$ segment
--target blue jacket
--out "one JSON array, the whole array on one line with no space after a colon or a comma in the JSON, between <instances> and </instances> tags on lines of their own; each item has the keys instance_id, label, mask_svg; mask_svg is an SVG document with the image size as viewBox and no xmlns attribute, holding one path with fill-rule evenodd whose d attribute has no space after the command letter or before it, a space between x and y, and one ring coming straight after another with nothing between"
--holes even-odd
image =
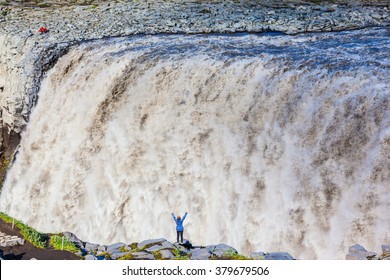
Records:
<instances>
[{"instance_id":1,"label":"blue jacket","mask_svg":"<svg viewBox=\"0 0 390 280\"><path fill-rule=\"evenodd\" d=\"M172 212L172 216L176 224L176 231L184 231L183 223L185 218L186 218L187 214L187 212L186 212L183 217L179 220L177 220L177 219L173 213Z\"/></svg>"}]
</instances>

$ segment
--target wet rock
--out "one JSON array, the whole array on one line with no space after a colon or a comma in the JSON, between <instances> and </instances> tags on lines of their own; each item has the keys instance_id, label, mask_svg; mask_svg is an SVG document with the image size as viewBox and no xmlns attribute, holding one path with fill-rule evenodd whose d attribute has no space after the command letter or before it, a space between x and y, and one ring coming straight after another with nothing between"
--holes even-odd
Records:
<instances>
[{"instance_id":1,"label":"wet rock","mask_svg":"<svg viewBox=\"0 0 390 280\"><path fill-rule=\"evenodd\" d=\"M126 244L122 242L119 242L108 246L106 251L109 252L115 252L119 250L119 248L127 246L126 245Z\"/></svg>"},{"instance_id":2,"label":"wet rock","mask_svg":"<svg viewBox=\"0 0 390 280\"><path fill-rule=\"evenodd\" d=\"M174 254L169 250L162 250L160 251L161 257L161 259L172 259L174 258Z\"/></svg>"},{"instance_id":3,"label":"wet rock","mask_svg":"<svg viewBox=\"0 0 390 280\"><path fill-rule=\"evenodd\" d=\"M145 251L150 252L154 252L164 249L164 247L160 245L152 245L154 246L145 249Z\"/></svg>"},{"instance_id":4,"label":"wet rock","mask_svg":"<svg viewBox=\"0 0 390 280\"><path fill-rule=\"evenodd\" d=\"M390 245L383 245L381 246L382 248L382 252L385 256L385 254L390 254Z\"/></svg>"},{"instance_id":5,"label":"wet rock","mask_svg":"<svg viewBox=\"0 0 390 280\"><path fill-rule=\"evenodd\" d=\"M174 249L175 247L173 244L167 241L166 241L162 243L162 246L165 248L170 249Z\"/></svg>"},{"instance_id":6,"label":"wet rock","mask_svg":"<svg viewBox=\"0 0 390 280\"><path fill-rule=\"evenodd\" d=\"M289 253L285 252L273 252L265 254L265 260L294 260L294 259Z\"/></svg>"},{"instance_id":7,"label":"wet rock","mask_svg":"<svg viewBox=\"0 0 390 280\"><path fill-rule=\"evenodd\" d=\"M190 259L193 260L208 260L211 255L212 257L212 255L209 248L196 248L198 249L194 249L191 251L191 255Z\"/></svg>"},{"instance_id":8,"label":"wet rock","mask_svg":"<svg viewBox=\"0 0 390 280\"><path fill-rule=\"evenodd\" d=\"M355 245L349 247L349 253L354 253L365 252L367 251L364 247L359 244L355 244Z\"/></svg>"},{"instance_id":9,"label":"wet rock","mask_svg":"<svg viewBox=\"0 0 390 280\"><path fill-rule=\"evenodd\" d=\"M165 239L161 238L159 239L154 239L146 240L141 242L137 244L138 249L142 250L146 248L153 247L151 246L157 245L162 246L162 243L168 241Z\"/></svg>"},{"instance_id":10,"label":"wet rock","mask_svg":"<svg viewBox=\"0 0 390 280\"><path fill-rule=\"evenodd\" d=\"M115 260L129 254L129 252L116 252L112 254L111 255L111 259Z\"/></svg>"},{"instance_id":11,"label":"wet rock","mask_svg":"<svg viewBox=\"0 0 390 280\"><path fill-rule=\"evenodd\" d=\"M346 260L366 260L368 259L364 256L359 254L352 253L350 253L346 255Z\"/></svg>"},{"instance_id":12,"label":"wet rock","mask_svg":"<svg viewBox=\"0 0 390 280\"><path fill-rule=\"evenodd\" d=\"M155 259L154 255L146 252L134 252L136 253L131 253L131 255L132 255L134 259L143 260L155 260Z\"/></svg>"},{"instance_id":13,"label":"wet rock","mask_svg":"<svg viewBox=\"0 0 390 280\"><path fill-rule=\"evenodd\" d=\"M93 253L97 251L98 251L99 245L100 244L97 244L86 242L84 248L87 252L89 252Z\"/></svg>"},{"instance_id":14,"label":"wet rock","mask_svg":"<svg viewBox=\"0 0 390 280\"><path fill-rule=\"evenodd\" d=\"M335 12L336 10L336 6L322 6L320 9L321 12Z\"/></svg>"},{"instance_id":15,"label":"wet rock","mask_svg":"<svg viewBox=\"0 0 390 280\"><path fill-rule=\"evenodd\" d=\"M261 260L265 260L265 258L266 254L263 252L254 252L250 254L250 258Z\"/></svg>"},{"instance_id":16,"label":"wet rock","mask_svg":"<svg viewBox=\"0 0 390 280\"><path fill-rule=\"evenodd\" d=\"M103 253L107 251L107 246L101 245L100 244L97 248L97 252Z\"/></svg>"},{"instance_id":17,"label":"wet rock","mask_svg":"<svg viewBox=\"0 0 390 280\"><path fill-rule=\"evenodd\" d=\"M236 249L230 246L223 244L219 244L217 245L211 249L211 252L218 257L222 257L223 255L236 254L238 253Z\"/></svg>"},{"instance_id":18,"label":"wet rock","mask_svg":"<svg viewBox=\"0 0 390 280\"><path fill-rule=\"evenodd\" d=\"M84 259L87 260L97 260L97 258L93 255L89 254L85 256Z\"/></svg>"},{"instance_id":19,"label":"wet rock","mask_svg":"<svg viewBox=\"0 0 390 280\"><path fill-rule=\"evenodd\" d=\"M373 13L375 14L371 14L371 17L376 20L381 20L383 18L382 15L381 15L378 13Z\"/></svg>"},{"instance_id":20,"label":"wet rock","mask_svg":"<svg viewBox=\"0 0 390 280\"><path fill-rule=\"evenodd\" d=\"M71 242L76 243L74 244L80 248L84 249L84 245L83 241L79 239L76 235L70 232L64 232L63 235L64 236Z\"/></svg>"},{"instance_id":21,"label":"wet rock","mask_svg":"<svg viewBox=\"0 0 390 280\"><path fill-rule=\"evenodd\" d=\"M375 252L371 252L367 251L364 247L358 244L356 244L354 245L349 247L349 251L345 258L348 260L365 260L374 258L377 254Z\"/></svg>"}]
</instances>

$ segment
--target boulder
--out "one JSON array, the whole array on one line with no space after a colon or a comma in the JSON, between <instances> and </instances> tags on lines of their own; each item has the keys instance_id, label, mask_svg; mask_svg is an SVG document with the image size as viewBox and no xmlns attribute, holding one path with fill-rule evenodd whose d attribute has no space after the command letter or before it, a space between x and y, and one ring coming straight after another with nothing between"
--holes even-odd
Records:
<instances>
[{"instance_id":1,"label":"boulder","mask_svg":"<svg viewBox=\"0 0 390 280\"><path fill-rule=\"evenodd\" d=\"M149 245L149 244L143 247L145 248L144 250L148 252L154 252L159 251L165 249L175 249L175 246L171 243L167 241L163 241L165 242L158 242L157 244L150 246L152 247L148 247Z\"/></svg>"},{"instance_id":2,"label":"boulder","mask_svg":"<svg viewBox=\"0 0 390 280\"><path fill-rule=\"evenodd\" d=\"M352 253L367 252L367 251L364 247L359 244L355 244L355 245L349 247L349 253L354 254Z\"/></svg>"},{"instance_id":3,"label":"boulder","mask_svg":"<svg viewBox=\"0 0 390 280\"><path fill-rule=\"evenodd\" d=\"M146 252L137 252L130 254L132 255L134 259L143 260L155 260L155 259L154 255Z\"/></svg>"},{"instance_id":4,"label":"boulder","mask_svg":"<svg viewBox=\"0 0 390 280\"><path fill-rule=\"evenodd\" d=\"M164 249L164 247L160 245L154 245L150 247L145 249L144 250L148 252L152 252L150 253L154 252Z\"/></svg>"},{"instance_id":5,"label":"boulder","mask_svg":"<svg viewBox=\"0 0 390 280\"><path fill-rule=\"evenodd\" d=\"M180 256L186 256L191 253L191 250L187 249L183 246L176 243L174 245L175 249L179 251Z\"/></svg>"},{"instance_id":6,"label":"boulder","mask_svg":"<svg viewBox=\"0 0 390 280\"><path fill-rule=\"evenodd\" d=\"M385 255L390 254L390 245L382 245L381 248L382 246L382 251L383 255Z\"/></svg>"},{"instance_id":7,"label":"boulder","mask_svg":"<svg viewBox=\"0 0 390 280\"><path fill-rule=\"evenodd\" d=\"M336 11L336 7L334 6L323 6L320 8L321 12L334 12Z\"/></svg>"},{"instance_id":8,"label":"boulder","mask_svg":"<svg viewBox=\"0 0 390 280\"><path fill-rule=\"evenodd\" d=\"M126 245L126 244L122 242L119 242L108 246L106 250L106 251L111 253L115 252L119 250L119 248L127 246Z\"/></svg>"},{"instance_id":9,"label":"boulder","mask_svg":"<svg viewBox=\"0 0 390 280\"><path fill-rule=\"evenodd\" d=\"M254 252L250 254L250 258L256 259L259 260L265 260L265 258L266 254L263 252Z\"/></svg>"},{"instance_id":10,"label":"boulder","mask_svg":"<svg viewBox=\"0 0 390 280\"><path fill-rule=\"evenodd\" d=\"M97 248L97 253L95 254L101 254L106 252L107 250L107 246L101 245L100 244Z\"/></svg>"},{"instance_id":11,"label":"boulder","mask_svg":"<svg viewBox=\"0 0 390 280\"><path fill-rule=\"evenodd\" d=\"M294 259L289 253L285 252L273 252L265 254L265 260L294 260Z\"/></svg>"},{"instance_id":12,"label":"boulder","mask_svg":"<svg viewBox=\"0 0 390 280\"><path fill-rule=\"evenodd\" d=\"M168 241L166 241L162 243L162 246L165 248L170 249L174 249L175 247L173 244Z\"/></svg>"},{"instance_id":13,"label":"boulder","mask_svg":"<svg viewBox=\"0 0 390 280\"><path fill-rule=\"evenodd\" d=\"M165 239L161 238L159 239L154 239L146 240L141 242L137 245L138 249L143 249L151 247L154 245L162 245L162 243L168 241Z\"/></svg>"},{"instance_id":14,"label":"boulder","mask_svg":"<svg viewBox=\"0 0 390 280\"><path fill-rule=\"evenodd\" d=\"M77 251L79 252L76 252L76 255L82 256L81 257L86 255L88 253L82 248Z\"/></svg>"},{"instance_id":15,"label":"boulder","mask_svg":"<svg viewBox=\"0 0 390 280\"><path fill-rule=\"evenodd\" d=\"M129 252L113 252L115 253L111 254L111 259L115 260L129 254Z\"/></svg>"},{"instance_id":16,"label":"boulder","mask_svg":"<svg viewBox=\"0 0 390 280\"><path fill-rule=\"evenodd\" d=\"M25 240L16 236L5 236L1 238L0 242L0 246L3 247L12 247L18 245L24 245Z\"/></svg>"},{"instance_id":17,"label":"boulder","mask_svg":"<svg viewBox=\"0 0 390 280\"><path fill-rule=\"evenodd\" d=\"M371 17L376 20L380 20L384 17L378 13L374 13L370 15L372 16Z\"/></svg>"},{"instance_id":18,"label":"boulder","mask_svg":"<svg viewBox=\"0 0 390 280\"><path fill-rule=\"evenodd\" d=\"M86 242L84 248L87 252L94 252L98 251L99 244L97 244Z\"/></svg>"},{"instance_id":19,"label":"boulder","mask_svg":"<svg viewBox=\"0 0 390 280\"><path fill-rule=\"evenodd\" d=\"M84 244L83 241L78 238L77 237L76 235L70 232L64 232L63 235L70 241L74 243L80 248L84 248Z\"/></svg>"},{"instance_id":20,"label":"boulder","mask_svg":"<svg viewBox=\"0 0 390 280\"><path fill-rule=\"evenodd\" d=\"M96 260L97 258L93 255L89 254L85 256L84 259L87 260Z\"/></svg>"},{"instance_id":21,"label":"boulder","mask_svg":"<svg viewBox=\"0 0 390 280\"><path fill-rule=\"evenodd\" d=\"M367 258L363 255L356 253L350 253L346 255L346 260L367 260Z\"/></svg>"},{"instance_id":22,"label":"boulder","mask_svg":"<svg viewBox=\"0 0 390 280\"><path fill-rule=\"evenodd\" d=\"M233 254L237 254L237 250L234 248L230 246L223 244L219 244L214 246L209 246L205 248L209 248L212 254L216 255L217 257L221 257L224 255Z\"/></svg>"},{"instance_id":23,"label":"boulder","mask_svg":"<svg viewBox=\"0 0 390 280\"><path fill-rule=\"evenodd\" d=\"M191 260L208 260L208 259L211 255L211 253L209 249L207 248L199 248L191 250Z\"/></svg>"},{"instance_id":24,"label":"boulder","mask_svg":"<svg viewBox=\"0 0 390 280\"><path fill-rule=\"evenodd\" d=\"M163 249L165 250L161 250L160 252L161 256L161 259L173 259L175 257L173 253L169 250Z\"/></svg>"},{"instance_id":25,"label":"boulder","mask_svg":"<svg viewBox=\"0 0 390 280\"><path fill-rule=\"evenodd\" d=\"M107 251L107 246L101 245L98 246L98 251L102 251L103 252Z\"/></svg>"},{"instance_id":26,"label":"boulder","mask_svg":"<svg viewBox=\"0 0 390 280\"><path fill-rule=\"evenodd\" d=\"M349 250L347 256L346 254L346 259L349 260L365 260L374 258L377 254L375 252L371 252L367 251L364 247L359 244L355 244L355 245L349 247Z\"/></svg>"}]
</instances>

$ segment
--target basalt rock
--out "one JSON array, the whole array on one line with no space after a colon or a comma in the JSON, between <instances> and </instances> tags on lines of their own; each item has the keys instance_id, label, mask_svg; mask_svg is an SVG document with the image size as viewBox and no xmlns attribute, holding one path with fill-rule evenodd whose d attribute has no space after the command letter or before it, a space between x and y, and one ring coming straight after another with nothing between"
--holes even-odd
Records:
<instances>
[{"instance_id":1,"label":"basalt rock","mask_svg":"<svg viewBox=\"0 0 390 280\"><path fill-rule=\"evenodd\" d=\"M348 260L365 260L372 259L377 255L375 252L371 252L367 251L364 247L358 244L356 244L350 247L349 246L349 251L345 258Z\"/></svg>"}]
</instances>

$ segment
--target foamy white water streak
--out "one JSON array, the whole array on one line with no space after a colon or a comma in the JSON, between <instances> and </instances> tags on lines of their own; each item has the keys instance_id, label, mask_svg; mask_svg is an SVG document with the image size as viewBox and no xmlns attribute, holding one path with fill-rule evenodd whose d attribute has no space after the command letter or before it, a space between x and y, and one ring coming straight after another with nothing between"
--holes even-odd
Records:
<instances>
[{"instance_id":1,"label":"foamy white water streak","mask_svg":"<svg viewBox=\"0 0 390 280\"><path fill-rule=\"evenodd\" d=\"M278 35L266 36L162 36L115 39L84 44L74 48L59 61L43 81L39 99L0 198L0 209L44 232L72 231L83 240L105 244L121 241L130 243L151 238L164 237L174 241L176 232L170 213L189 213L185 226L185 236L195 244L211 244L226 243L245 253L256 251L289 251L295 258L344 259L348 246L359 243L371 250L379 250L379 245L390 242L390 69L388 29L290 37Z\"/></svg>"}]
</instances>

